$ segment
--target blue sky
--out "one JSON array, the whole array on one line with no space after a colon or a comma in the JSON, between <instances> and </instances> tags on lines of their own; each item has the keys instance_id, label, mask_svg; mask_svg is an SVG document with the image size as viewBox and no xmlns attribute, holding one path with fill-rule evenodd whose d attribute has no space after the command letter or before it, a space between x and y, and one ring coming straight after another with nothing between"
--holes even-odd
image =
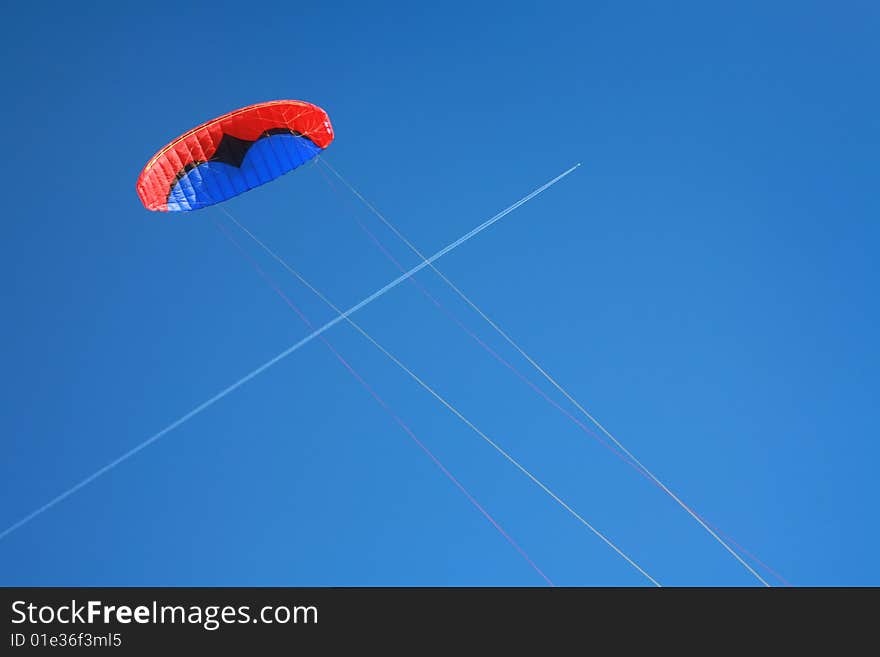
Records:
<instances>
[{"instance_id":1,"label":"blue sky","mask_svg":"<svg viewBox=\"0 0 880 657\"><path fill-rule=\"evenodd\" d=\"M242 105L278 98L304 99L328 110L337 134L326 158L427 254L440 248L577 161L581 169L439 263L440 267L545 366L636 455L712 524L796 585L879 584L877 502L878 281L878 9L870 3L571 3L449 3L415 11L410 3L260 3L258 13L239 2L166 4L93 3L77 9L8 8L4 39L5 213L2 259L4 293L0 525L7 527L305 335L306 329L216 228L217 209L165 216L144 211L134 191L136 176L156 149L191 126ZM12 585L540 585L544 583L317 340L188 423L0 541L0 583ZM409 284L401 286L356 315L362 325L664 585L752 585L756 581L676 505L493 360ZM648 582L346 325L326 337L557 585L643 585ZM398 273L356 225L364 221L407 267L418 260L351 197L328 188L317 167L306 167L225 205L340 306L351 306ZM552 394L514 352L433 275L422 272L417 279L483 340ZM315 323L334 314L249 244L247 248Z\"/></svg>"}]
</instances>

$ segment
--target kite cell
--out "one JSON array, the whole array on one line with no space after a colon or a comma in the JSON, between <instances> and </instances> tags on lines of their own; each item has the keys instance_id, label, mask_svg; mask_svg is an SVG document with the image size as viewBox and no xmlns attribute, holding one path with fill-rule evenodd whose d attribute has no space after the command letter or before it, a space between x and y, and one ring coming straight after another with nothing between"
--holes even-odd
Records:
<instances>
[{"instance_id":1,"label":"kite cell","mask_svg":"<svg viewBox=\"0 0 880 657\"><path fill-rule=\"evenodd\" d=\"M283 100L256 104L228 113L192 129L164 147L146 164L137 181L137 193L146 208L155 211L191 211L219 203L275 179L311 160L333 141L333 130L326 112L317 106L301 101Z\"/></svg>"}]
</instances>

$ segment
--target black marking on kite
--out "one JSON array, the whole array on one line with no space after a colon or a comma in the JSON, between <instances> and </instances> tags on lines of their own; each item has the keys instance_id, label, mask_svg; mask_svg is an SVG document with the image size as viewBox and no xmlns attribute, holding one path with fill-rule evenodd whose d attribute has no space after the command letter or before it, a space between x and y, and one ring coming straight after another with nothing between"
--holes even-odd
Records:
<instances>
[{"instance_id":1,"label":"black marking on kite","mask_svg":"<svg viewBox=\"0 0 880 657\"><path fill-rule=\"evenodd\" d=\"M174 178L169 187L169 199L172 190L176 184L192 170L205 163L205 160L196 160L191 162L184 166L181 170L177 172Z\"/></svg>"},{"instance_id":2,"label":"black marking on kite","mask_svg":"<svg viewBox=\"0 0 880 657\"><path fill-rule=\"evenodd\" d=\"M257 140L244 140L224 133L210 161L221 162L239 168L241 165L247 153L256 141L278 134L291 134L295 136L305 136L301 133L287 128L275 128L264 131Z\"/></svg>"},{"instance_id":3,"label":"black marking on kite","mask_svg":"<svg viewBox=\"0 0 880 657\"><path fill-rule=\"evenodd\" d=\"M311 140L308 136L298 131L287 128L272 128L261 133L257 140L246 140L224 133L213 155L207 160L196 160L189 163L176 173L174 178L170 183L166 200L170 198L174 188L180 180L186 176L189 172L207 161L225 163L240 169L249 149L259 140L278 134L289 134Z\"/></svg>"}]
</instances>

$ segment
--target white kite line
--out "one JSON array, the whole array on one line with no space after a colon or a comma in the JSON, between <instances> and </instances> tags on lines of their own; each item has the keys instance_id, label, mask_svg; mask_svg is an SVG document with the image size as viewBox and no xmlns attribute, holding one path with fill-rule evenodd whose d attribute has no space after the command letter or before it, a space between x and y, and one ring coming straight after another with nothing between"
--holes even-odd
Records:
<instances>
[{"instance_id":1,"label":"white kite line","mask_svg":"<svg viewBox=\"0 0 880 657\"><path fill-rule=\"evenodd\" d=\"M381 288L283 351L239 379L153 435L129 450L0 532L1 540L105 474L224 398L255 377L287 357L354 313L371 303L435 261L452 251L567 176L581 165L578 163L514 203Z\"/></svg>"}]
</instances>

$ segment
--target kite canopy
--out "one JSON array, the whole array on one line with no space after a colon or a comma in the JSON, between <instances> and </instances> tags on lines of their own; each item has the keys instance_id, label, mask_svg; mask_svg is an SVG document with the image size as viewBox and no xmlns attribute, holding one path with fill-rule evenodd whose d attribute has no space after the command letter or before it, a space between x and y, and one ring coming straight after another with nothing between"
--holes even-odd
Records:
<instances>
[{"instance_id":1,"label":"kite canopy","mask_svg":"<svg viewBox=\"0 0 880 657\"><path fill-rule=\"evenodd\" d=\"M155 211L191 211L221 202L275 179L312 159L333 141L333 130L326 112L317 106L302 101L282 100L252 105L226 114L194 128L165 146L146 164L137 181L137 193L146 208Z\"/></svg>"}]
</instances>

